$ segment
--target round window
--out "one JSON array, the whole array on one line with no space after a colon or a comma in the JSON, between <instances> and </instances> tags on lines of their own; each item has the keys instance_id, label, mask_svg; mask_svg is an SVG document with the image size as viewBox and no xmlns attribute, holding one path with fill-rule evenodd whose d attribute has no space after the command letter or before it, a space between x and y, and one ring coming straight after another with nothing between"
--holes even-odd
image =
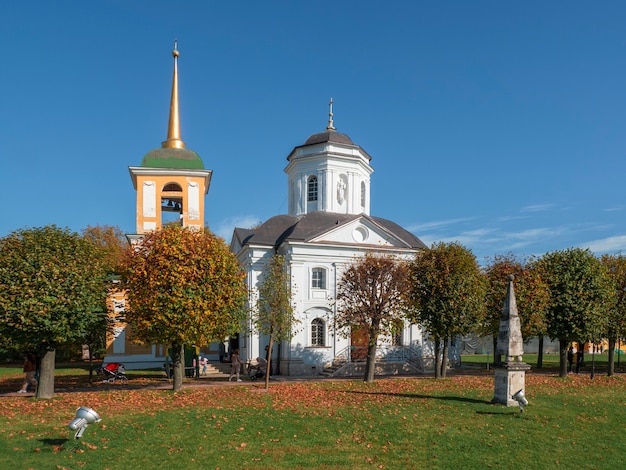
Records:
<instances>
[{"instance_id":1,"label":"round window","mask_svg":"<svg viewBox=\"0 0 626 470\"><path fill-rule=\"evenodd\" d=\"M368 237L369 233L366 227L360 226L354 229L352 233L353 238L355 241L360 243L366 241Z\"/></svg>"}]
</instances>

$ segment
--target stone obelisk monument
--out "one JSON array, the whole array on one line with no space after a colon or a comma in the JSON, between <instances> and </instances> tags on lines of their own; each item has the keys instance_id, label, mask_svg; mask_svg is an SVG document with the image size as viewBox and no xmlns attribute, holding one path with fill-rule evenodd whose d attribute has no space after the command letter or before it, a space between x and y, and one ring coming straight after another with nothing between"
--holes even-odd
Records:
<instances>
[{"instance_id":1,"label":"stone obelisk monument","mask_svg":"<svg viewBox=\"0 0 626 470\"><path fill-rule=\"evenodd\" d=\"M525 372L531 367L522 361L523 349L523 341L513 285L514 276L510 274L506 298L501 316L495 356L494 386L494 397L492 402L509 406L518 406L518 402L513 399L512 395L525 387Z\"/></svg>"}]
</instances>

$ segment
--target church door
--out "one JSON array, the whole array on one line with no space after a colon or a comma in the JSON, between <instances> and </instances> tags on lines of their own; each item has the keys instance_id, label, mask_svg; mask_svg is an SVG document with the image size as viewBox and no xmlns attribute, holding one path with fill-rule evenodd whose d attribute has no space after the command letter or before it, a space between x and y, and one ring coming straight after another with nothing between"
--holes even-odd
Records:
<instances>
[{"instance_id":1,"label":"church door","mask_svg":"<svg viewBox=\"0 0 626 470\"><path fill-rule=\"evenodd\" d=\"M357 329L353 329L351 332L351 361L362 361L367 358L368 346L368 336L367 332L365 328L361 328Z\"/></svg>"}]
</instances>

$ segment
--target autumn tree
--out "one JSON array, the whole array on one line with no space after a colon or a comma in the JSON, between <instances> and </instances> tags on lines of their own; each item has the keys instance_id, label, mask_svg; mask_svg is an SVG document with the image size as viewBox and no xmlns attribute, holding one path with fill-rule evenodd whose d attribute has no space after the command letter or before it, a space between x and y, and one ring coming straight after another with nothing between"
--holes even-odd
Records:
<instances>
[{"instance_id":1,"label":"autumn tree","mask_svg":"<svg viewBox=\"0 0 626 470\"><path fill-rule=\"evenodd\" d=\"M475 257L470 250L457 243L439 243L433 245L431 249L419 251L411 264L410 273L410 287L408 291L411 309L411 318L418 323L422 324L430 334L434 343L435 361L435 378L446 377L448 349L448 340L458 335L467 334L475 328L483 316L486 284Z\"/></svg>"},{"instance_id":2,"label":"autumn tree","mask_svg":"<svg viewBox=\"0 0 626 470\"><path fill-rule=\"evenodd\" d=\"M589 341L598 342L607 330L607 322L614 304L615 294L612 282L606 267L587 249L571 248L546 254L539 260L539 266L548 285L550 296L550 300L546 316L548 336L559 339L560 361L560 377L567 377L567 350L570 342L575 341L582 343Z\"/></svg>"},{"instance_id":3,"label":"autumn tree","mask_svg":"<svg viewBox=\"0 0 626 470\"><path fill-rule=\"evenodd\" d=\"M40 228L18 230L0 240L0 335L9 338L23 348L37 351L41 356L40 378L36 393L38 398L52 398L54 394L55 351L58 346L80 342L106 315L106 297L109 285L102 253L95 245L80 235L52 225Z\"/></svg>"},{"instance_id":4,"label":"autumn tree","mask_svg":"<svg viewBox=\"0 0 626 470\"><path fill-rule=\"evenodd\" d=\"M492 336L494 351L496 347L496 339L498 335L503 305L507 290L509 276L513 275L519 285L519 279L524 270L522 262L512 254L505 255L497 255L493 258L488 260L488 263L484 270L487 282L486 287L485 304L486 306L484 319L480 322L479 334L486 335ZM517 295L518 286L516 286L516 293Z\"/></svg>"},{"instance_id":5,"label":"autumn tree","mask_svg":"<svg viewBox=\"0 0 626 470\"><path fill-rule=\"evenodd\" d=\"M82 230L82 235L99 247L103 254L106 269L111 273L119 273L123 263L126 250L128 243L123 231L118 226L97 225L99 226L89 226Z\"/></svg>"},{"instance_id":6,"label":"autumn tree","mask_svg":"<svg viewBox=\"0 0 626 470\"><path fill-rule=\"evenodd\" d=\"M236 259L223 240L207 230L195 230L168 224L162 229L147 233L138 244L128 250L122 271L122 286L127 292L128 306L125 319L131 326L135 338L149 344L171 344L174 373L173 391L181 390L184 370L183 356L184 344L207 344L213 341L221 341L227 336L240 330L242 322L245 318L244 304L247 294L244 275Z\"/></svg>"},{"instance_id":7,"label":"autumn tree","mask_svg":"<svg viewBox=\"0 0 626 470\"><path fill-rule=\"evenodd\" d=\"M368 348L364 381L370 383L374 381L375 362L378 340L381 335L391 335L396 330L398 322L402 321L406 312L406 300L405 293L408 287L408 272L405 262L394 257L367 253L347 268L342 275L337 288L337 314L335 318L335 327L340 334L348 335L360 330L366 333Z\"/></svg>"},{"instance_id":8,"label":"autumn tree","mask_svg":"<svg viewBox=\"0 0 626 470\"><path fill-rule=\"evenodd\" d=\"M124 257L128 244L128 242L123 231L117 226L98 225L96 226L89 226L81 231L83 237L94 244L102 253L104 265L107 272L113 282L110 289L116 289L116 282L123 263ZM95 325L82 340L81 344L87 346L89 357L89 382L92 382L94 375L94 357L96 353L105 351L107 334L110 334L113 326L113 320L108 314L100 318L100 323Z\"/></svg>"},{"instance_id":9,"label":"autumn tree","mask_svg":"<svg viewBox=\"0 0 626 470\"><path fill-rule=\"evenodd\" d=\"M295 317L292 300L290 276L283 256L275 253L269 261L262 275L258 289L257 309L253 314L253 322L257 331L269 337L268 361L265 380L265 388L268 389L271 366L272 349L276 341L288 341L292 338L297 321Z\"/></svg>"},{"instance_id":10,"label":"autumn tree","mask_svg":"<svg viewBox=\"0 0 626 470\"><path fill-rule=\"evenodd\" d=\"M549 294L547 286L541 275L540 270L536 269L536 260L520 258L510 253L506 255L498 255L491 259L483 271L487 279L486 310L484 319L481 323L481 333L493 336L495 350L502 310L507 290L509 275L514 275L516 283L515 290L518 310L521 323L522 335L525 339L537 336L539 340L539 351L537 363L537 367L542 368L543 338L546 333L545 315L549 300Z\"/></svg>"},{"instance_id":11,"label":"autumn tree","mask_svg":"<svg viewBox=\"0 0 626 470\"><path fill-rule=\"evenodd\" d=\"M608 376L614 375L615 351L615 347L618 339L626 334L626 257L621 254L617 255L603 255L600 260L607 268L612 279L616 297L615 300L615 305L609 316L606 336L608 340Z\"/></svg>"}]
</instances>

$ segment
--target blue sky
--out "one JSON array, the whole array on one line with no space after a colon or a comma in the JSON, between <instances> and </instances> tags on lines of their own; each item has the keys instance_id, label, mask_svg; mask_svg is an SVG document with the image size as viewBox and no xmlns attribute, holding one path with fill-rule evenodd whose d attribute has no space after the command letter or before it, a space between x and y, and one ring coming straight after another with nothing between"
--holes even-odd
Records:
<instances>
[{"instance_id":1,"label":"blue sky","mask_svg":"<svg viewBox=\"0 0 626 470\"><path fill-rule=\"evenodd\" d=\"M132 234L135 230L135 192L127 169L166 139L174 39L178 39L182 138L214 172L204 215L210 228L230 241L233 226L248 227L287 210L286 158L291 150L327 125L329 97L334 97L334 125L372 156L371 214L398 222L428 243L458 241L473 251L480 260L506 252L528 255L580 246L590 248L598 254L626 249L626 203L623 179L626 172L626 2L540 1L512 2L490 1L248 1L232 2L110 1L9 2L2 5L3 72L0 76L0 200L5 204L0 216L0 237L20 228L57 224L77 231L89 225L115 225Z\"/></svg>"}]
</instances>

